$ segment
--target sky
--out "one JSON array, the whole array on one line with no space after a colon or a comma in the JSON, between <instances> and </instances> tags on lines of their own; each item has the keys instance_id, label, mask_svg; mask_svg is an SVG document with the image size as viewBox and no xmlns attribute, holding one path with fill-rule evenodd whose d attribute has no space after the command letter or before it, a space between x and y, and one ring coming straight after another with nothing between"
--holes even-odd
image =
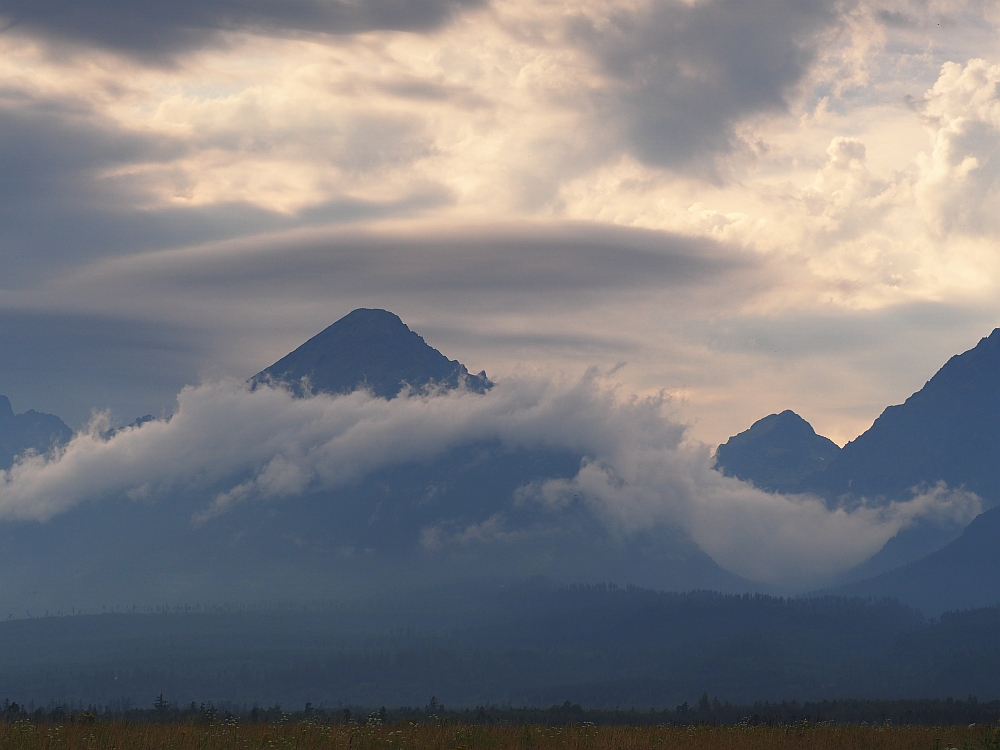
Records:
<instances>
[{"instance_id":1,"label":"sky","mask_svg":"<svg viewBox=\"0 0 1000 750\"><path fill-rule=\"evenodd\" d=\"M179 0L0 0L0 256L0 387L19 412L30 408L58 414L75 428L104 408L118 421L170 414L184 385L251 376L357 306L394 311L435 348L496 380L536 377L577 378L594 366L628 395L665 397L690 437L712 447L769 413L791 408L840 445L866 429L883 408L915 392L950 356L972 347L1000 322L1000 157L1000 9L988 0L578 0Z\"/></svg>"}]
</instances>

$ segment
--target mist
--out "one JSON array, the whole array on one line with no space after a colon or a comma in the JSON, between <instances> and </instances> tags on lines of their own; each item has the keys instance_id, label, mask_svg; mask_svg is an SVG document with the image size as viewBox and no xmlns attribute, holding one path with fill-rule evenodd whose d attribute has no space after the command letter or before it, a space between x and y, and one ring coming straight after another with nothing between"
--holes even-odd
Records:
<instances>
[{"instance_id":1,"label":"mist","mask_svg":"<svg viewBox=\"0 0 1000 750\"><path fill-rule=\"evenodd\" d=\"M570 453L582 457L573 477L542 477L523 484L499 507L478 507L471 496L459 516L421 516L420 545L425 553L454 548L488 566L490 555L515 543L524 555L544 550L553 530L594 523L619 544L639 537L665 554L686 535L728 572L787 591L800 591L819 584L867 559L900 530L921 518L966 524L983 509L977 495L937 486L906 501L873 508L866 503L830 510L817 497L771 494L713 471L710 447L688 438L667 397L641 398L625 396L605 377L593 370L581 379L511 378L483 395L461 390L406 394L390 401L360 391L338 396L318 394L299 399L282 387L249 388L241 381L221 380L183 388L171 416L111 432L106 414L99 414L65 446L45 455L26 455L0 477L0 519L43 524L75 508L112 501L158 506L162 511L184 514L191 529L208 528L240 507L294 504L323 493L356 486L378 472L408 464L427 464L462 446L493 441L509 451ZM331 502L347 502L334 492Z\"/></svg>"}]
</instances>

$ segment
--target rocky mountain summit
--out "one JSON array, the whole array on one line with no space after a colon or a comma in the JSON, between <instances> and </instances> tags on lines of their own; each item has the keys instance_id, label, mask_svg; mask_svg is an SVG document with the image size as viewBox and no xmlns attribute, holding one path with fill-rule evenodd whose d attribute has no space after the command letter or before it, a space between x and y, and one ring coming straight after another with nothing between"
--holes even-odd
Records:
<instances>
[{"instance_id":1,"label":"rocky mountain summit","mask_svg":"<svg viewBox=\"0 0 1000 750\"><path fill-rule=\"evenodd\" d=\"M716 451L716 466L723 474L751 482L762 489L774 492L793 493L807 491L815 477L826 470L830 463L836 459L841 450L833 441L817 434L808 422L790 409L777 414L772 414L757 421L747 430L731 438Z\"/></svg>"},{"instance_id":2,"label":"rocky mountain summit","mask_svg":"<svg viewBox=\"0 0 1000 750\"><path fill-rule=\"evenodd\" d=\"M462 363L449 359L428 344L393 313L379 309L357 309L342 318L252 378L252 383L279 382L288 385L300 395L310 392L338 394L349 393L360 387L367 388L376 396L391 400L407 387L417 390L433 387L456 388L462 386L481 394L493 386L484 371L473 376Z\"/></svg>"},{"instance_id":3,"label":"rocky mountain summit","mask_svg":"<svg viewBox=\"0 0 1000 750\"><path fill-rule=\"evenodd\" d=\"M57 416L32 410L16 415L7 396L0 396L0 469L6 470L12 466L16 457L30 451L38 453L45 453L57 445L67 442L72 436L72 430Z\"/></svg>"}]
</instances>

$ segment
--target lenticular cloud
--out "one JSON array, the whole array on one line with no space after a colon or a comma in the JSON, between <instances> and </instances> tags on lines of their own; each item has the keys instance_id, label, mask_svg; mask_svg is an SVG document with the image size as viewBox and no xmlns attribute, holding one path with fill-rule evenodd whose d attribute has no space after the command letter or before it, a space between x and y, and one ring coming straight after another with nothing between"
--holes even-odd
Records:
<instances>
[{"instance_id":1,"label":"lenticular cloud","mask_svg":"<svg viewBox=\"0 0 1000 750\"><path fill-rule=\"evenodd\" d=\"M668 417L664 399L622 398L593 372L579 381L509 380L483 395L462 391L404 395L390 401L359 391L349 395L297 397L282 388L260 387L252 391L236 381L211 382L182 389L172 416L107 434L106 417L98 417L66 445L50 454L25 456L0 477L0 519L45 521L80 504L125 497L137 502L170 503L175 496L202 498L191 523L204 525L246 503L293 503L300 496L355 484L377 471L408 462L433 460L453 448L479 441L495 441L513 449L574 451L583 458L576 476L531 482L510 497L511 508L530 506L539 511L565 512L570 506L599 520L611 535L621 538L663 530L664 545L681 529L725 569L755 580L790 586L808 585L865 560L901 528L924 516L967 522L981 510L977 496L937 487L908 501L881 507L830 510L817 498L771 494L713 471L709 447L685 439L683 426ZM475 545L492 528L491 543L516 536L501 511L450 537L429 527L423 537L438 546L456 541Z\"/></svg>"}]
</instances>

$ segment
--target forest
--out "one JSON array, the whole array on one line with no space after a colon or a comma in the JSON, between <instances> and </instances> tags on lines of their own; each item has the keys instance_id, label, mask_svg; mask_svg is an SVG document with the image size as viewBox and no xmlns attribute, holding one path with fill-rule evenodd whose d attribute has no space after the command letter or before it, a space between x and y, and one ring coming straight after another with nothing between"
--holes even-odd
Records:
<instances>
[{"instance_id":1,"label":"forest","mask_svg":"<svg viewBox=\"0 0 1000 750\"><path fill-rule=\"evenodd\" d=\"M554 586L538 581L514 587L427 590L381 599L262 608L239 606L50 616L0 622L0 697L23 706L83 705L147 708L161 695L177 705L312 706L330 711L352 706L424 706L430 696L453 708L579 705L591 709L678 710L707 696L710 705L861 700L977 698L985 702L1000 698L1000 607L968 610L930 619L895 601L825 597L792 599L759 595L725 595L709 592L669 593L611 586Z\"/></svg>"}]
</instances>

